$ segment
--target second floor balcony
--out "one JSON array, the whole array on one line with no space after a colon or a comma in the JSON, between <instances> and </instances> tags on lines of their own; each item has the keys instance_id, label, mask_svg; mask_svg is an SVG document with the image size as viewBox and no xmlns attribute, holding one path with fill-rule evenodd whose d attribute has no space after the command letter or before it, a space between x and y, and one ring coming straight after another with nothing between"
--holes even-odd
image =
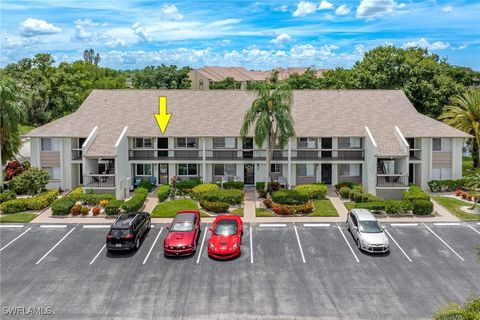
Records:
<instances>
[{"instance_id":1,"label":"second floor balcony","mask_svg":"<svg viewBox=\"0 0 480 320\"><path fill-rule=\"evenodd\" d=\"M84 187L95 188L108 188L115 187L115 174L87 174L83 175L83 183Z\"/></svg>"}]
</instances>

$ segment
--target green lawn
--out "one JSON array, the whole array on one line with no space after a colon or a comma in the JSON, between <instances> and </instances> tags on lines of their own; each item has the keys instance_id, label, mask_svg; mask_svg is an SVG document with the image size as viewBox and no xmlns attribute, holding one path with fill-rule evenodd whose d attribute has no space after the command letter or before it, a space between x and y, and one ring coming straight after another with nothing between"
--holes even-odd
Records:
<instances>
[{"instance_id":1,"label":"green lawn","mask_svg":"<svg viewBox=\"0 0 480 320\"><path fill-rule=\"evenodd\" d=\"M314 200L315 210L310 216L334 217L339 215L338 214L338 213L333 205L329 199L325 199L321 200Z\"/></svg>"},{"instance_id":2,"label":"green lawn","mask_svg":"<svg viewBox=\"0 0 480 320\"><path fill-rule=\"evenodd\" d=\"M463 157L462 162L462 169L463 175L465 175L470 172L473 168L473 162L472 157Z\"/></svg>"},{"instance_id":3,"label":"green lawn","mask_svg":"<svg viewBox=\"0 0 480 320\"><path fill-rule=\"evenodd\" d=\"M348 211L350 211L354 208L355 208L356 203L353 201L347 201L349 202L344 202L344 204Z\"/></svg>"},{"instance_id":4,"label":"green lawn","mask_svg":"<svg viewBox=\"0 0 480 320\"><path fill-rule=\"evenodd\" d=\"M0 223L28 223L32 221L36 216L37 218L37 214L29 213L18 213L14 214L11 214L0 217Z\"/></svg>"},{"instance_id":5,"label":"green lawn","mask_svg":"<svg viewBox=\"0 0 480 320\"><path fill-rule=\"evenodd\" d=\"M171 218L175 217L177 211L184 210L197 210L198 206L196 202L190 199L178 199L176 200L166 201L162 203L157 204L152 212L151 217L160 218Z\"/></svg>"},{"instance_id":6,"label":"green lawn","mask_svg":"<svg viewBox=\"0 0 480 320\"><path fill-rule=\"evenodd\" d=\"M262 208L257 208L256 211L256 217L274 217L276 216L272 211Z\"/></svg>"},{"instance_id":7,"label":"green lawn","mask_svg":"<svg viewBox=\"0 0 480 320\"><path fill-rule=\"evenodd\" d=\"M235 215L237 215L243 217L244 213L244 209L242 208L238 208L234 210L231 213Z\"/></svg>"},{"instance_id":8,"label":"green lawn","mask_svg":"<svg viewBox=\"0 0 480 320\"><path fill-rule=\"evenodd\" d=\"M18 125L18 127L20 135L23 135L27 133L33 129L35 128L35 126L25 125L22 124Z\"/></svg>"},{"instance_id":9,"label":"green lawn","mask_svg":"<svg viewBox=\"0 0 480 320\"><path fill-rule=\"evenodd\" d=\"M459 218L463 220L476 220L480 221L480 215L476 215L467 213L460 209L461 207L471 205L471 204L464 201L452 198L446 197L436 196L438 197L433 197L434 200L447 209L453 214L457 216Z\"/></svg>"}]
</instances>

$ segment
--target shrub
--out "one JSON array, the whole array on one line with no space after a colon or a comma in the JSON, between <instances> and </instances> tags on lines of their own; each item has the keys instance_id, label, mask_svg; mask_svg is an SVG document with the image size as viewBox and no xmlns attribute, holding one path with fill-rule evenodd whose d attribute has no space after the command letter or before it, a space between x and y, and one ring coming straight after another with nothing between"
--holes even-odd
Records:
<instances>
[{"instance_id":1,"label":"shrub","mask_svg":"<svg viewBox=\"0 0 480 320\"><path fill-rule=\"evenodd\" d=\"M195 199L200 199L200 197L203 193L212 191L216 191L220 189L218 185L216 184L200 184L202 185L195 186L192 190L193 195Z\"/></svg>"},{"instance_id":2,"label":"shrub","mask_svg":"<svg viewBox=\"0 0 480 320\"><path fill-rule=\"evenodd\" d=\"M327 189L326 185L320 184L305 184L303 185L299 185L295 187L295 191L296 190L302 193L306 193L308 197L308 199L324 199L326 195L327 191Z\"/></svg>"},{"instance_id":3,"label":"shrub","mask_svg":"<svg viewBox=\"0 0 480 320\"><path fill-rule=\"evenodd\" d=\"M15 160L8 163L5 168L5 180L7 181L20 174L26 170L30 167L30 165L28 161L23 162L25 163L21 163L17 160Z\"/></svg>"},{"instance_id":4,"label":"shrub","mask_svg":"<svg viewBox=\"0 0 480 320\"><path fill-rule=\"evenodd\" d=\"M263 189L259 189L261 190L257 190L257 191L259 195L259 197L264 198L266 198L268 193Z\"/></svg>"},{"instance_id":5,"label":"shrub","mask_svg":"<svg viewBox=\"0 0 480 320\"><path fill-rule=\"evenodd\" d=\"M33 167L14 178L9 182L9 188L13 190L18 194L22 194L35 195L44 190L50 179L49 175L47 171L43 169Z\"/></svg>"},{"instance_id":6,"label":"shrub","mask_svg":"<svg viewBox=\"0 0 480 320\"><path fill-rule=\"evenodd\" d=\"M89 212L89 208L85 206L82 206L81 209L81 214L85 216L86 214L87 216Z\"/></svg>"},{"instance_id":7,"label":"shrub","mask_svg":"<svg viewBox=\"0 0 480 320\"><path fill-rule=\"evenodd\" d=\"M384 201L384 198L370 194L367 194L368 196L366 201L369 202L379 202Z\"/></svg>"},{"instance_id":8,"label":"shrub","mask_svg":"<svg viewBox=\"0 0 480 320\"><path fill-rule=\"evenodd\" d=\"M234 189L243 190L244 188L244 183L240 181L228 181L223 184L223 188L226 189Z\"/></svg>"},{"instance_id":9,"label":"shrub","mask_svg":"<svg viewBox=\"0 0 480 320\"><path fill-rule=\"evenodd\" d=\"M430 200L430 196L420 188L415 185L409 186L409 190L403 193L403 199L406 200L412 201L417 200L425 200L429 201Z\"/></svg>"},{"instance_id":10,"label":"shrub","mask_svg":"<svg viewBox=\"0 0 480 320\"><path fill-rule=\"evenodd\" d=\"M143 188L145 189L149 192L150 192L154 189L154 185L148 181L146 180L141 180L138 185L137 187L139 188Z\"/></svg>"},{"instance_id":11,"label":"shrub","mask_svg":"<svg viewBox=\"0 0 480 320\"><path fill-rule=\"evenodd\" d=\"M272 203L273 203L271 199L265 199L263 202L263 203L265 206L265 207L270 209L272 207Z\"/></svg>"},{"instance_id":12,"label":"shrub","mask_svg":"<svg viewBox=\"0 0 480 320\"><path fill-rule=\"evenodd\" d=\"M354 184L350 182L344 181L340 181L339 183L335 185L335 188L337 191L344 187L346 187L350 189L352 189L352 188Z\"/></svg>"},{"instance_id":13,"label":"shrub","mask_svg":"<svg viewBox=\"0 0 480 320\"><path fill-rule=\"evenodd\" d=\"M108 215L116 215L120 213L121 206L125 202L121 200L112 200L106 205L105 210L105 214Z\"/></svg>"},{"instance_id":14,"label":"shrub","mask_svg":"<svg viewBox=\"0 0 480 320\"><path fill-rule=\"evenodd\" d=\"M367 202L363 200L366 199L369 197L367 196L366 196L361 192L357 190L353 190L353 200L358 203L363 202Z\"/></svg>"},{"instance_id":15,"label":"shrub","mask_svg":"<svg viewBox=\"0 0 480 320\"><path fill-rule=\"evenodd\" d=\"M226 202L214 202L203 200L200 201L200 206L206 210L217 213L229 212L228 211L230 205Z\"/></svg>"},{"instance_id":16,"label":"shrub","mask_svg":"<svg viewBox=\"0 0 480 320\"><path fill-rule=\"evenodd\" d=\"M71 209L75 204L75 200L71 199L68 197L64 197L54 201L51 206L53 216L54 215L67 215L69 214Z\"/></svg>"},{"instance_id":17,"label":"shrub","mask_svg":"<svg viewBox=\"0 0 480 320\"><path fill-rule=\"evenodd\" d=\"M341 198L345 198L343 199L349 198L349 193L351 190L350 188L345 186L346 187L342 187L338 190L341 197Z\"/></svg>"},{"instance_id":18,"label":"shrub","mask_svg":"<svg viewBox=\"0 0 480 320\"><path fill-rule=\"evenodd\" d=\"M297 190L280 190L272 193L272 201L278 204L282 204L295 205L304 204L308 202L308 195L305 193L298 192Z\"/></svg>"},{"instance_id":19,"label":"shrub","mask_svg":"<svg viewBox=\"0 0 480 320\"><path fill-rule=\"evenodd\" d=\"M428 182L429 189L433 192L448 192L453 191L457 189L464 189L466 186L466 180L464 179L461 179L457 180L432 180Z\"/></svg>"},{"instance_id":20,"label":"shrub","mask_svg":"<svg viewBox=\"0 0 480 320\"><path fill-rule=\"evenodd\" d=\"M105 199L104 200L100 200L100 205L101 207L105 207L109 202L109 200Z\"/></svg>"},{"instance_id":21,"label":"shrub","mask_svg":"<svg viewBox=\"0 0 480 320\"><path fill-rule=\"evenodd\" d=\"M147 190L143 188L137 188L134 192L131 198L123 203L121 207L123 209L127 212L133 212L137 211L143 206L144 202L147 198L148 190Z\"/></svg>"},{"instance_id":22,"label":"shrub","mask_svg":"<svg viewBox=\"0 0 480 320\"><path fill-rule=\"evenodd\" d=\"M234 189L230 190L219 190L206 192L201 194L200 199L201 200L213 202L225 202L231 205L236 204L242 203L244 195L243 191Z\"/></svg>"},{"instance_id":23,"label":"shrub","mask_svg":"<svg viewBox=\"0 0 480 320\"><path fill-rule=\"evenodd\" d=\"M402 200L386 200L385 203L385 212L389 214L393 214L406 213L411 210L411 203L410 201Z\"/></svg>"},{"instance_id":24,"label":"shrub","mask_svg":"<svg viewBox=\"0 0 480 320\"><path fill-rule=\"evenodd\" d=\"M268 192L272 193L272 192L280 190L280 184L277 182L269 182L268 185Z\"/></svg>"},{"instance_id":25,"label":"shrub","mask_svg":"<svg viewBox=\"0 0 480 320\"><path fill-rule=\"evenodd\" d=\"M15 200L10 200L5 202L0 205L0 208L3 214L12 214L23 211L27 210L28 206L27 205L26 199L13 199Z\"/></svg>"},{"instance_id":26,"label":"shrub","mask_svg":"<svg viewBox=\"0 0 480 320\"><path fill-rule=\"evenodd\" d=\"M76 204L70 209L70 213L72 216L76 216L80 214L82 209L82 205Z\"/></svg>"},{"instance_id":27,"label":"shrub","mask_svg":"<svg viewBox=\"0 0 480 320\"><path fill-rule=\"evenodd\" d=\"M367 209L373 211L377 212L380 211L384 211L385 209L385 202L364 202L362 203L358 203L354 206L357 208Z\"/></svg>"},{"instance_id":28,"label":"shrub","mask_svg":"<svg viewBox=\"0 0 480 320\"><path fill-rule=\"evenodd\" d=\"M101 211L102 210L98 207L94 207L93 209L92 207L92 214L95 216L99 215Z\"/></svg>"},{"instance_id":29,"label":"shrub","mask_svg":"<svg viewBox=\"0 0 480 320\"><path fill-rule=\"evenodd\" d=\"M96 194L92 192L84 193L81 187L75 189L70 193L66 196L69 198L76 201L81 201L89 205L97 205L106 200L108 201L113 200L115 199L114 195L110 194Z\"/></svg>"},{"instance_id":30,"label":"shrub","mask_svg":"<svg viewBox=\"0 0 480 320\"><path fill-rule=\"evenodd\" d=\"M281 215L285 215L302 214L311 213L314 209L312 200L307 202L307 203L303 204L293 205L274 203L272 205L272 209L276 214Z\"/></svg>"},{"instance_id":31,"label":"shrub","mask_svg":"<svg viewBox=\"0 0 480 320\"><path fill-rule=\"evenodd\" d=\"M22 198L9 200L5 202L0 204L0 210L5 214L10 214L19 212L27 210L38 210L43 209L51 205L57 197L58 193L58 189L53 189L39 195L35 197L29 198Z\"/></svg>"},{"instance_id":32,"label":"shrub","mask_svg":"<svg viewBox=\"0 0 480 320\"><path fill-rule=\"evenodd\" d=\"M265 182L256 182L255 187L256 185L256 190L258 191L260 190L264 190L265 188Z\"/></svg>"},{"instance_id":33,"label":"shrub","mask_svg":"<svg viewBox=\"0 0 480 320\"><path fill-rule=\"evenodd\" d=\"M166 185L160 185L157 191L157 196L159 200L159 202L162 202L166 200L170 194L171 190L171 188L170 186L165 184Z\"/></svg>"},{"instance_id":34,"label":"shrub","mask_svg":"<svg viewBox=\"0 0 480 320\"><path fill-rule=\"evenodd\" d=\"M14 191L10 190L0 193L0 204L9 200L12 200L16 198L16 195Z\"/></svg>"},{"instance_id":35,"label":"shrub","mask_svg":"<svg viewBox=\"0 0 480 320\"><path fill-rule=\"evenodd\" d=\"M183 194L189 192L185 189L192 189L196 186L200 184L201 184L201 180L198 178L195 178L187 180L176 181L176 188L180 194Z\"/></svg>"},{"instance_id":36,"label":"shrub","mask_svg":"<svg viewBox=\"0 0 480 320\"><path fill-rule=\"evenodd\" d=\"M433 211L433 204L431 201L425 200L415 200L411 202L412 206L412 212L416 215L430 215Z\"/></svg>"}]
</instances>

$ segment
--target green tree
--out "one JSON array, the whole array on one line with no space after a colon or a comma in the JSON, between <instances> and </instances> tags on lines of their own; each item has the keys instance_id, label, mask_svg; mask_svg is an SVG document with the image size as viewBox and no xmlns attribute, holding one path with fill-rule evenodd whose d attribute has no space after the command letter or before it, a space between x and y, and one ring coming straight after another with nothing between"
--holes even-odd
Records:
<instances>
[{"instance_id":1,"label":"green tree","mask_svg":"<svg viewBox=\"0 0 480 320\"><path fill-rule=\"evenodd\" d=\"M480 190L480 170L477 169L466 177L466 183L468 187L478 193ZM471 208L473 210L474 210L478 202L479 200L480 202L480 197L477 197L477 200L476 200Z\"/></svg>"},{"instance_id":2,"label":"green tree","mask_svg":"<svg viewBox=\"0 0 480 320\"><path fill-rule=\"evenodd\" d=\"M21 143L18 126L24 119L24 111L18 101L19 94L13 81L7 77L2 75L0 79L0 143L1 147L0 154L0 163L2 164L9 160L13 159L17 153ZM3 182L3 172L1 172L2 179L0 182Z\"/></svg>"},{"instance_id":3,"label":"green tree","mask_svg":"<svg viewBox=\"0 0 480 320\"><path fill-rule=\"evenodd\" d=\"M471 296L463 305L455 304L449 304L443 307L438 311L434 314L433 319L436 320L476 320L480 319L480 298L477 296Z\"/></svg>"},{"instance_id":4,"label":"green tree","mask_svg":"<svg viewBox=\"0 0 480 320\"><path fill-rule=\"evenodd\" d=\"M178 70L176 65L165 66L165 65L156 66L148 66L141 70L137 70L131 71L132 75L132 84L134 88L149 89L186 89L190 88L191 81L190 80L188 74L192 69L188 67L184 67Z\"/></svg>"},{"instance_id":5,"label":"green tree","mask_svg":"<svg viewBox=\"0 0 480 320\"><path fill-rule=\"evenodd\" d=\"M253 102L249 110L246 112L240 134L244 138L253 130L255 143L261 148L266 141L266 152L267 182L271 181L270 176L270 170L274 147L277 142L281 149L287 144L290 138L295 136L293 121L291 110L293 102L292 97L292 88L287 84L283 83L275 86L269 83L265 83L257 88L257 97ZM268 187L268 183L266 183L265 189Z\"/></svg>"},{"instance_id":6,"label":"green tree","mask_svg":"<svg viewBox=\"0 0 480 320\"><path fill-rule=\"evenodd\" d=\"M214 82L209 85L209 89L240 89L241 87L241 82L237 81L232 77L226 77L225 80Z\"/></svg>"},{"instance_id":7,"label":"green tree","mask_svg":"<svg viewBox=\"0 0 480 320\"><path fill-rule=\"evenodd\" d=\"M320 88L320 82L318 77L317 77L315 69L311 68L307 68L303 74L296 73L290 74L286 81L292 89L316 89Z\"/></svg>"},{"instance_id":8,"label":"green tree","mask_svg":"<svg viewBox=\"0 0 480 320\"><path fill-rule=\"evenodd\" d=\"M448 124L473 136L478 150L480 150L480 90L471 89L460 95L454 96L451 100L451 105L445 107L443 112L439 117L439 119ZM478 158L475 164L474 162L474 167L479 167L480 165Z\"/></svg>"},{"instance_id":9,"label":"green tree","mask_svg":"<svg viewBox=\"0 0 480 320\"><path fill-rule=\"evenodd\" d=\"M9 187L13 190L18 194L26 194L34 196L44 190L50 179L50 177L47 171L41 168L31 167L30 169L15 177L9 182Z\"/></svg>"}]
</instances>

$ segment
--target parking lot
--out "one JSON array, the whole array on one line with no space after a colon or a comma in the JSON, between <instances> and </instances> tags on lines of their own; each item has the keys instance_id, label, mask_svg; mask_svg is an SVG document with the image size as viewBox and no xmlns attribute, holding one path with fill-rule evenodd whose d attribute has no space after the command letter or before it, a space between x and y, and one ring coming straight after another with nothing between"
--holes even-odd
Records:
<instances>
[{"instance_id":1,"label":"parking lot","mask_svg":"<svg viewBox=\"0 0 480 320\"><path fill-rule=\"evenodd\" d=\"M0 225L0 274L2 319L36 318L32 316L15 316L5 314L5 307L51 307L53 315L48 319L227 319L259 318L266 319L317 319L321 318L380 319L430 319L433 312L447 302L460 302L473 293L480 293L480 261L476 249L480 244L480 225L476 223L413 223L385 224L391 245L391 253L376 255L359 252L344 224L311 224L269 223L252 225L246 224L242 244L242 255L235 260L222 262L209 259L207 255L208 227L203 223L198 249L193 257L173 259L163 257L163 240L167 232L165 225L156 224L145 238L139 251L127 253L107 253L104 244L108 226L94 225Z\"/></svg>"}]
</instances>

